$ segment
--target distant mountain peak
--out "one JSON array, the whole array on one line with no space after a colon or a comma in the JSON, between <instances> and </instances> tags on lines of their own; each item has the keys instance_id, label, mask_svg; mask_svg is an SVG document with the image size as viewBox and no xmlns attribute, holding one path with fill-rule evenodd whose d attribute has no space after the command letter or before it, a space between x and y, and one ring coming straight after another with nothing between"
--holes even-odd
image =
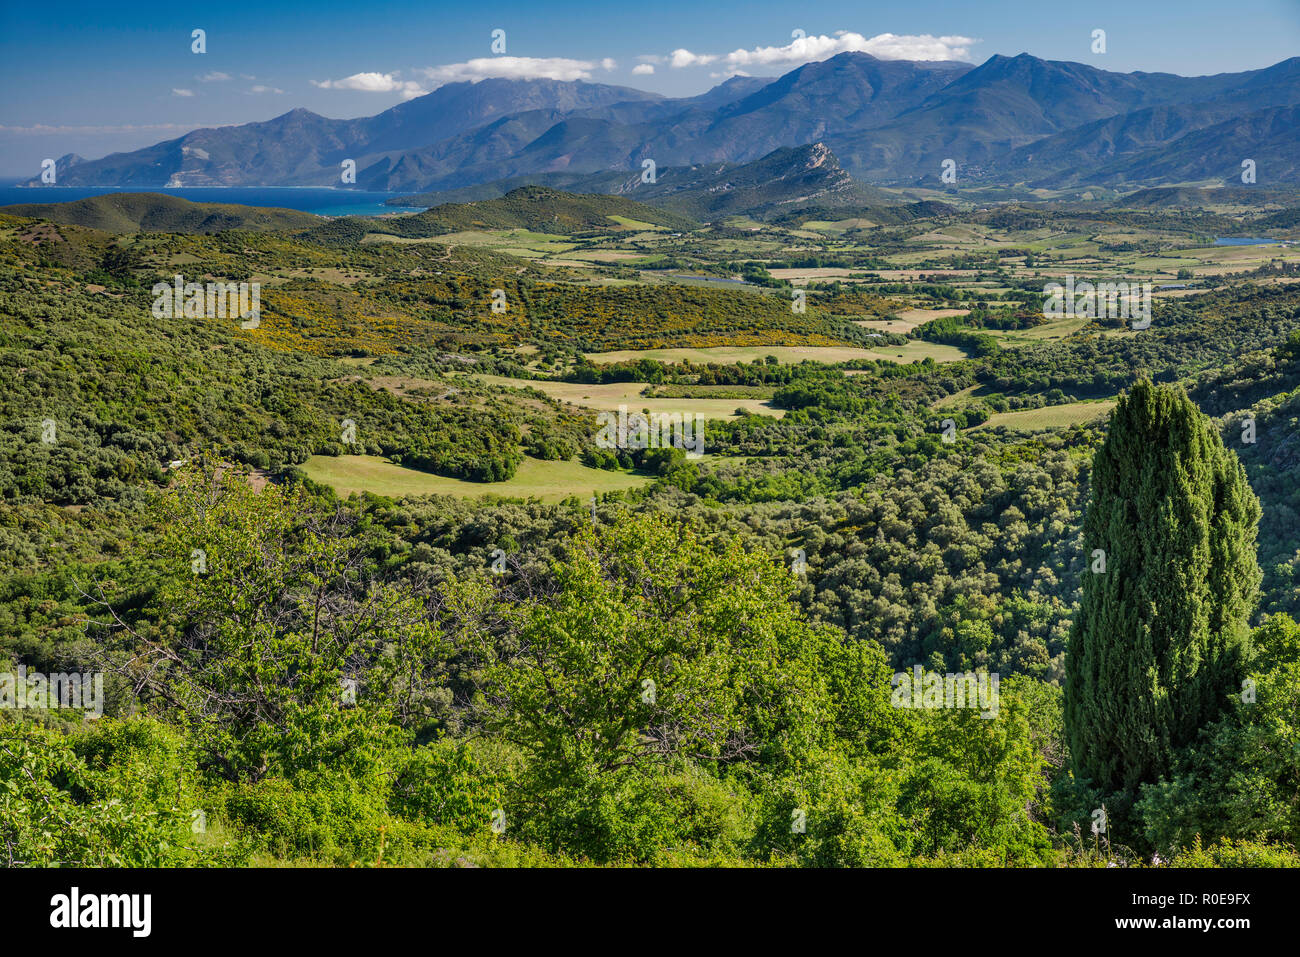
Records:
<instances>
[{"instance_id":1,"label":"distant mountain peak","mask_svg":"<svg viewBox=\"0 0 1300 957\"><path fill-rule=\"evenodd\" d=\"M1153 171L1168 168L1149 152L1154 142L1199 131L1258 110L1279 110L1300 104L1300 57L1245 73L1184 77L1163 73L1119 73L1083 63L1040 59L1029 53L991 56L983 63L883 59L860 51L803 64L774 79L732 76L700 96L677 98L587 81L497 78L447 84L367 118L334 121L299 107L269 121L201 130L133 152L59 165L59 185L152 188L171 186L337 186L341 160L356 162L358 188L418 193L464 189L551 174L571 185L601 175L611 187L653 158L658 169L711 170L747 165L787 180L803 175L830 173L814 192L837 182L915 183L937 176L942 163L953 159L967 181L1020 183L1100 177L1089 181L1160 179ZM1238 139L1248 126L1263 138L1258 149L1283 158L1270 174L1291 181L1299 134L1265 118L1236 127ZM1223 177L1232 171L1215 153L1181 164L1201 176Z\"/></svg>"},{"instance_id":2,"label":"distant mountain peak","mask_svg":"<svg viewBox=\"0 0 1300 957\"><path fill-rule=\"evenodd\" d=\"M832 168L839 169L840 165L838 160L829 146L819 141L811 144L803 148L807 155L806 167L810 169L818 168L827 165Z\"/></svg>"}]
</instances>

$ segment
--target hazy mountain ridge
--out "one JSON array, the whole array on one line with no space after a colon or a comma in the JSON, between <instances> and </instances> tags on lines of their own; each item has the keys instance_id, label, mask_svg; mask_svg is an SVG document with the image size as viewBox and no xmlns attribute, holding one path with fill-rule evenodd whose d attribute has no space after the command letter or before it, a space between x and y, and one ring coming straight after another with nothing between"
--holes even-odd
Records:
<instances>
[{"instance_id":1,"label":"hazy mountain ridge","mask_svg":"<svg viewBox=\"0 0 1300 957\"><path fill-rule=\"evenodd\" d=\"M131 234L141 232L214 233L229 230L263 231L308 228L321 222L321 216L289 209L217 203L196 203L170 195L154 193L120 193L102 195L68 202L54 203L20 204L0 207L0 214L49 220L61 224L81 226L118 234Z\"/></svg>"},{"instance_id":2,"label":"hazy mountain ridge","mask_svg":"<svg viewBox=\"0 0 1300 957\"><path fill-rule=\"evenodd\" d=\"M677 229L689 229L697 225L690 219L622 197L591 194L574 194L540 186L523 186L498 198L466 203L450 203L439 205L410 217L410 222L442 227L448 232L476 229L522 229L563 234L581 231L624 228L613 217Z\"/></svg>"},{"instance_id":3,"label":"hazy mountain ridge","mask_svg":"<svg viewBox=\"0 0 1300 957\"><path fill-rule=\"evenodd\" d=\"M778 149L757 161L745 164L717 164L683 168L670 167L652 183L645 183L636 175L617 192L635 196L640 200L700 218L742 213L760 215L775 208L814 203L829 205L863 204L871 200L871 194L857 186L829 147L820 142L801 147Z\"/></svg>"},{"instance_id":4,"label":"hazy mountain ridge","mask_svg":"<svg viewBox=\"0 0 1300 957\"><path fill-rule=\"evenodd\" d=\"M396 206L423 205L491 199L532 183L575 193L591 193L625 197L699 221L741 214L764 218L776 217L794 208L813 206L826 209L898 206L898 201L873 188L855 183L833 152L822 142L791 148L781 148L756 161L743 164L723 163L657 168L654 182L644 182L641 172L607 171L592 174L554 173L523 176L451 191L403 197L389 201Z\"/></svg>"},{"instance_id":5,"label":"hazy mountain ridge","mask_svg":"<svg viewBox=\"0 0 1300 957\"><path fill-rule=\"evenodd\" d=\"M821 142L835 152L849 175L861 182L920 183L937 180L945 159L957 163L962 182L999 183L1159 182L1162 176L1212 180L1230 174L1228 154L1250 145L1249 136L1264 137L1255 150L1273 158L1269 182L1296 181L1300 171L1284 159L1300 141L1300 134L1286 127L1287 109L1300 104L1300 57L1260 70L1200 77L1153 73L1112 73L1081 63L1047 61L1028 55L992 57L982 64L880 60L863 53L847 53L794 69L773 80L735 77L697 97L674 99L613 85L545 80L496 80L451 84L368 118L336 121L299 109L264 122L202 130L137 151L59 165L59 184L68 186L339 185L340 162L353 159L361 188L417 192L459 189L505 180L544 182L547 176L638 174L647 158L662 168L750 163L781 149ZM1164 147L1170 134L1183 137L1213 129L1217 132L1185 141L1181 157L1166 161L1147 154Z\"/></svg>"}]
</instances>

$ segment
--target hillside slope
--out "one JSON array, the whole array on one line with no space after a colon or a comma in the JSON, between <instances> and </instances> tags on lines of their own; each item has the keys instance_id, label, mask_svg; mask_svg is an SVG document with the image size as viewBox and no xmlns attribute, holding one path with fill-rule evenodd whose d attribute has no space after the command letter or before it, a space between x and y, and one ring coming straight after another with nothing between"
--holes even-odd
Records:
<instances>
[{"instance_id":1,"label":"hillside slope","mask_svg":"<svg viewBox=\"0 0 1300 957\"><path fill-rule=\"evenodd\" d=\"M119 234L145 232L212 233L229 230L262 231L308 228L321 222L321 217L289 209L214 203L197 203L160 193L114 193L67 202L22 204L0 207L0 214L43 219L66 225L77 225Z\"/></svg>"},{"instance_id":2,"label":"hillside slope","mask_svg":"<svg viewBox=\"0 0 1300 957\"><path fill-rule=\"evenodd\" d=\"M696 224L689 218L626 198L617 196L569 193L543 186L523 186L497 198L467 203L444 203L410 217L410 223L442 226L448 232L484 229L521 229L562 234L593 230L622 228L614 217L680 230L689 229Z\"/></svg>"},{"instance_id":3,"label":"hillside slope","mask_svg":"<svg viewBox=\"0 0 1300 957\"><path fill-rule=\"evenodd\" d=\"M828 208L890 205L891 200L884 192L855 183L829 147L819 142L792 148L780 148L754 162L744 164L720 163L658 168L654 183L643 182L641 172L611 171L589 174L557 173L526 176L440 193L431 193L391 200L391 205L445 204L492 198L525 185L546 186L574 193L598 193L623 197L700 221L738 215L766 218L806 206Z\"/></svg>"}]
</instances>

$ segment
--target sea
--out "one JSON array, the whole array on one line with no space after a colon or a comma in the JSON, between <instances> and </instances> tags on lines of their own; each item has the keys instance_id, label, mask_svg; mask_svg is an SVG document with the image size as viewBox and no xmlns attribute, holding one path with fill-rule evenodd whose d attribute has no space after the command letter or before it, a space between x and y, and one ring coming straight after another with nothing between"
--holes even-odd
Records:
<instances>
[{"instance_id":1,"label":"sea","mask_svg":"<svg viewBox=\"0 0 1300 957\"><path fill-rule=\"evenodd\" d=\"M165 189L43 186L39 187L19 187L16 180L0 181L0 206L31 203L66 202L116 192L155 192L178 197L192 202L225 203L255 206L285 208L330 217L420 212L425 207L386 206L386 200L410 194L316 187L201 187Z\"/></svg>"},{"instance_id":2,"label":"sea","mask_svg":"<svg viewBox=\"0 0 1300 957\"><path fill-rule=\"evenodd\" d=\"M1222 237L1215 239L1214 244L1222 246L1263 245L1278 243L1278 239L1247 237Z\"/></svg>"}]
</instances>

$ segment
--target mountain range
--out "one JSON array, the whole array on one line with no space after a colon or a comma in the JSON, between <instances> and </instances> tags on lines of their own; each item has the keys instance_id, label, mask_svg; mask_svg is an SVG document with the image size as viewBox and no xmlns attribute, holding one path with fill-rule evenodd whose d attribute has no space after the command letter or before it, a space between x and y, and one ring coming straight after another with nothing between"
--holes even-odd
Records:
<instances>
[{"instance_id":1,"label":"mountain range","mask_svg":"<svg viewBox=\"0 0 1300 957\"><path fill-rule=\"evenodd\" d=\"M1158 73L1114 73L1083 64L998 55L977 66L961 62L884 60L861 53L844 53L773 78L734 77L698 97L671 98L623 87L576 81L491 79L449 84L369 118L336 121L299 108L264 122L200 130L143 149L92 160L68 155L57 162L59 185L152 188L187 186L340 186L341 163L354 160L358 188L415 193L441 193L499 184L478 195L491 197L523 184L626 194L672 208L671 195L692 177L699 183L788 150L814 144L840 159L844 192L870 185L940 186L945 160L955 163L958 185L1015 184L1052 188L1089 184L1123 187L1203 180L1239 181L1244 159L1254 159L1260 186L1300 183L1300 56L1255 71L1195 77ZM693 200L679 211L700 216L732 211L755 199L762 205L763 184L756 180L722 189L716 210Z\"/></svg>"},{"instance_id":2,"label":"mountain range","mask_svg":"<svg viewBox=\"0 0 1300 957\"><path fill-rule=\"evenodd\" d=\"M938 202L905 203L884 192L854 183L825 143L816 143L801 147L780 149L752 163L667 167L653 185L620 171L592 174L542 174L535 183L524 177L450 191L392 199L392 206L427 206L421 214L367 218L370 230L417 238L464 230L523 229L564 234L624 228L623 223L644 223L676 230L691 230L701 221L716 221L735 214L768 220L866 216L878 224L895 224L954 211ZM318 216L283 209L191 202L166 193L111 193L71 202L0 206L0 214L23 216L123 233L154 231L197 233L227 230L312 229L324 237L351 235L351 227L341 229Z\"/></svg>"},{"instance_id":3,"label":"mountain range","mask_svg":"<svg viewBox=\"0 0 1300 957\"><path fill-rule=\"evenodd\" d=\"M898 200L881 191L855 182L826 144L817 142L805 146L779 148L750 163L714 163L658 168L653 182L644 182L641 171L612 170L595 173L546 173L515 177L473 187L401 197L388 201L395 206L413 206L482 200L498 196L527 185L541 185L572 192L634 197L637 201L699 220L713 220L738 213L767 218L792 208L814 205L830 208L857 208L898 205Z\"/></svg>"}]
</instances>

